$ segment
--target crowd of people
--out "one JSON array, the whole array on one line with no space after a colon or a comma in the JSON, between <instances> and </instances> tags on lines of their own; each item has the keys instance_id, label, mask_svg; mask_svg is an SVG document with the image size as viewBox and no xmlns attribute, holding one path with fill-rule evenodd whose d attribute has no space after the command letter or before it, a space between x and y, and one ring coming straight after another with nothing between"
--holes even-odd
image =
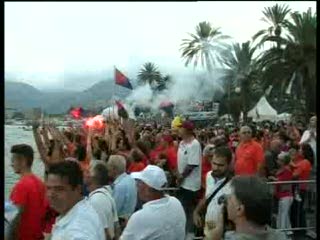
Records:
<instances>
[{"instance_id":1,"label":"crowd of people","mask_svg":"<svg viewBox=\"0 0 320 240\"><path fill-rule=\"evenodd\" d=\"M12 190L10 200L18 212L10 224L6 239L34 240L39 239L90 239L94 240L109 239L133 240L138 239L186 239L190 236L202 236L206 239L287 239L292 237L293 231L277 231L273 229L289 229L297 227L306 227L306 215L305 202L310 189L306 183L294 184L276 184L272 193L268 182L277 181L308 180L315 178L316 154L316 119L314 115L306 128L301 124L280 122L276 124L249 124L241 126L219 126L204 128L197 128L194 123L188 120L174 119L172 126L161 126L154 124L140 124L128 119L109 119L99 126L69 127L62 130L47 124L33 126L35 140L41 159L45 165L44 182L31 172L35 152L29 145L21 144L12 146L12 168L21 177ZM276 223L272 223L272 212L277 212Z\"/></svg>"}]
</instances>

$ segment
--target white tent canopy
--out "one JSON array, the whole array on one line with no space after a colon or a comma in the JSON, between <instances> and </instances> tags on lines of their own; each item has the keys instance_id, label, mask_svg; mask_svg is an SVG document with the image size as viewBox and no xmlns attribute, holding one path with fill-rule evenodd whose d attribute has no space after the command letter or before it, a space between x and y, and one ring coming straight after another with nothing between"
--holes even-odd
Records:
<instances>
[{"instance_id":1,"label":"white tent canopy","mask_svg":"<svg viewBox=\"0 0 320 240\"><path fill-rule=\"evenodd\" d=\"M271 107L271 106L268 102L265 96L262 96L260 100L258 102L255 107L248 112L248 117L254 118L252 119L256 121L270 120L272 121L277 119L277 111Z\"/></svg>"},{"instance_id":2,"label":"white tent canopy","mask_svg":"<svg viewBox=\"0 0 320 240\"><path fill-rule=\"evenodd\" d=\"M281 120L285 121L290 120L290 119L292 115L293 114L287 113L282 113L277 116L277 120Z\"/></svg>"},{"instance_id":3,"label":"white tent canopy","mask_svg":"<svg viewBox=\"0 0 320 240\"><path fill-rule=\"evenodd\" d=\"M230 117L232 119L231 115L227 114L225 114L221 116L220 115L219 119L224 120L228 120Z\"/></svg>"}]
</instances>

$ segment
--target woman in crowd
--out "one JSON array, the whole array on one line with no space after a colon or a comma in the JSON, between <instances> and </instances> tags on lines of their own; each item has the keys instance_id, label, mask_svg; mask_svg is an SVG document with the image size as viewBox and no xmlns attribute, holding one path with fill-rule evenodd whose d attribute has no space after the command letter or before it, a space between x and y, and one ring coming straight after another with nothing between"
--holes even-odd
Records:
<instances>
[{"instance_id":1,"label":"woman in crowd","mask_svg":"<svg viewBox=\"0 0 320 240\"><path fill-rule=\"evenodd\" d=\"M314 161L314 157L312 149L309 144L302 144L300 147L300 153L302 157L296 158L295 162L291 164L293 168L293 178L297 180L309 180L313 162ZM291 211L291 220L293 227L306 227L306 219L304 205L307 189L307 183L301 183L295 191L296 195L295 200L293 203ZM302 231L303 233L306 231Z\"/></svg>"},{"instance_id":2,"label":"woman in crowd","mask_svg":"<svg viewBox=\"0 0 320 240\"><path fill-rule=\"evenodd\" d=\"M277 184L275 188L275 194L278 201L277 227L279 229L291 229L290 214L290 210L293 200L292 188L291 184ZM278 155L278 159L277 161L279 168L277 172L275 177L271 176L269 178L270 180L279 181L291 181L293 177L292 171L289 165L291 160L289 153L282 152ZM285 233L289 236L293 234L292 230Z\"/></svg>"}]
</instances>

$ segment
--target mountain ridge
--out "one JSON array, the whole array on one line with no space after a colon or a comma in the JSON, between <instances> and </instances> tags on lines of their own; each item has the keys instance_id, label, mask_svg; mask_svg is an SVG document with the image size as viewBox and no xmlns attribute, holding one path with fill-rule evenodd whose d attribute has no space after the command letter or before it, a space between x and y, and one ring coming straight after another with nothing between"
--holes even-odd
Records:
<instances>
[{"instance_id":1,"label":"mountain ridge","mask_svg":"<svg viewBox=\"0 0 320 240\"><path fill-rule=\"evenodd\" d=\"M90 87L82 91L58 90L58 89L50 91L40 90L30 84L21 82L9 81L5 81L5 106L8 107L23 111L30 109L39 107L48 113L52 114L65 113L72 106L81 106L85 108L102 108L107 106L113 95L114 83L111 79L97 82ZM122 88L117 94L120 98L124 98L129 95L130 91Z\"/></svg>"}]
</instances>

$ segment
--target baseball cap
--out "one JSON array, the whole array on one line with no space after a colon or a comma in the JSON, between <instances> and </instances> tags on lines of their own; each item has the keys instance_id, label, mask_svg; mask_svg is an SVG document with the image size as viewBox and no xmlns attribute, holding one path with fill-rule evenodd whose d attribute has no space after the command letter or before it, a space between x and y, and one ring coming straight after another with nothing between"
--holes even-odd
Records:
<instances>
[{"instance_id":1,"label":"baseball cap","mask_svg":"<svg viewBox=\"0 0 320 240\"><path fill-rule=\"evenodd\" d=\"M194 128L194 124L190 121L184 121L182 124L182 128L189 130L193 130Z\"/></svg>"},{"instance_id":2,"label":"baseball cap","mask_svg":"<svg viewBox=\"0 0 320 240\"><path fill-rule=\"evenodd\" d=\"M142 181L149 186L154 189L158 190L162 190L162 189L165 185L167 183L167 179L164 171L160 167L153 165L148 165L143 171L139 172L135 172L131 173L131 175L134 179L138 179Z\"/></svg>"}]
</instances>

